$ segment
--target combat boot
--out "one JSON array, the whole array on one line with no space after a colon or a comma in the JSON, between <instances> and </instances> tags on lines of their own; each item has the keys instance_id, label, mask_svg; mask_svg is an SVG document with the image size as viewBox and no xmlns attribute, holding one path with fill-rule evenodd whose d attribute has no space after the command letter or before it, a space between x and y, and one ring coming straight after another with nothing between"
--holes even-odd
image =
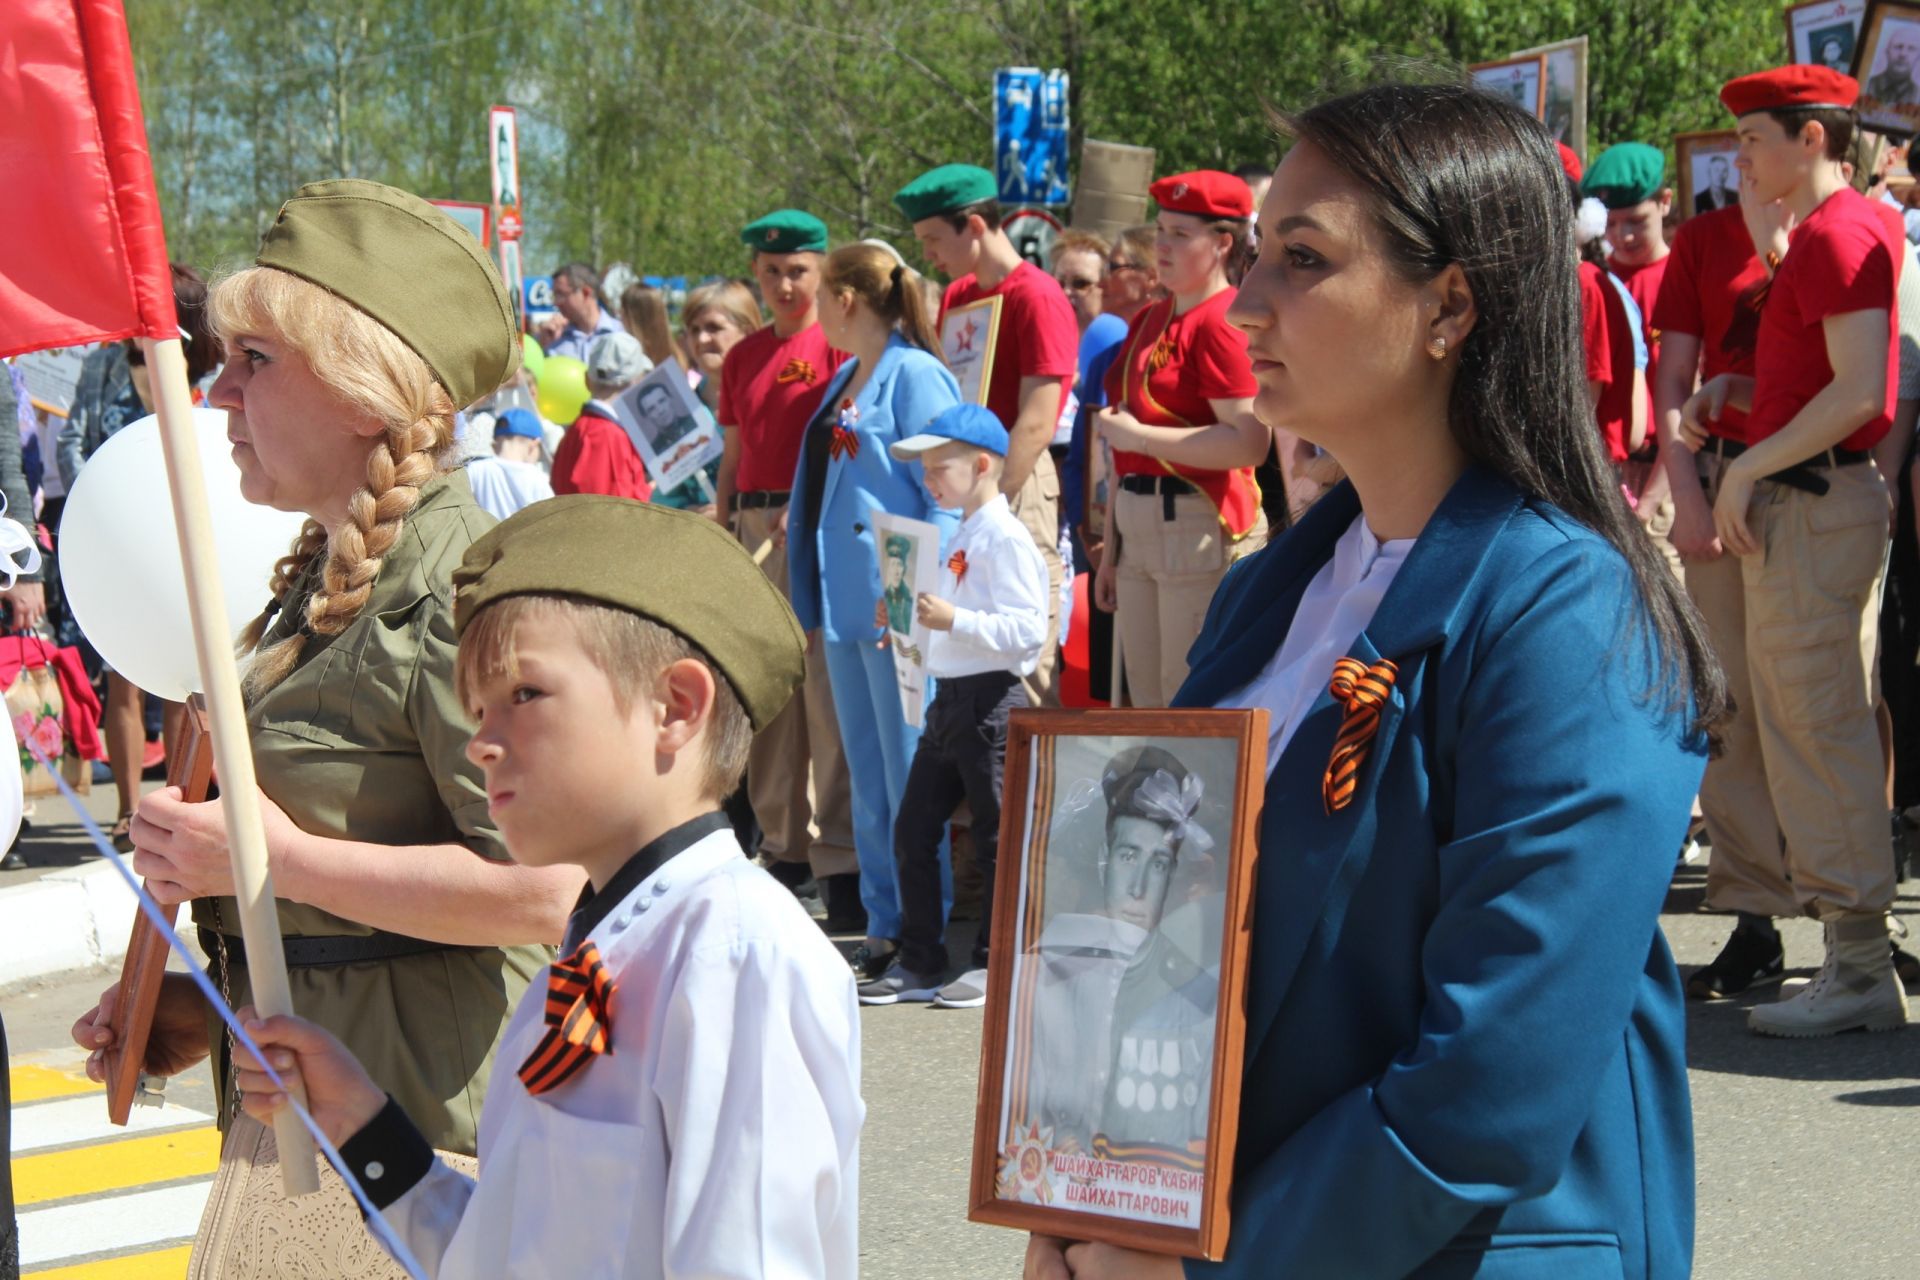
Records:
<instances>
[{"instance_id":1,"label":"combat boot","mask_svg":"<svg viewBox=\"0 0 1920 1280\"><path fill-rule=\"evenodd\" d=\"M1838 915L1824 924L1826 953L1823 965L1806 987L1786 999L1753 1007L1749 1013L1749 1028L1761 1034L1797 1038L1818 1037L1855 1029L1872 1031L1898 1029L1908 1022L1908 1008L1904 990L1895 972L1889 947L1887 913L1863 912Z\"/></svg>"}]
</instances>

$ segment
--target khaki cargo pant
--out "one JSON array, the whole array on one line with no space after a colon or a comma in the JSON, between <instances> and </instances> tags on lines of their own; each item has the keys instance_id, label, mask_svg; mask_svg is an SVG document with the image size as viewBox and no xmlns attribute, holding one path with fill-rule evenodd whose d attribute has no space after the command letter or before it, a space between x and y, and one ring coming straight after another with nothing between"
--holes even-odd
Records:
<instances>
[{"instance_id":1,"label":"khaki cargo pant","mask_svg":"<svg viewBox=\"0 0 1920 1280\"><path fill-rule=\"evenodd\" d=\"M1231 562L1264 546L1267 527L1263 516L1247 537L1229 544L1210 498L1197 492L1172 496L1173 518L1167 520L1165 495L1117 491L1113 518L1120 546L1115 567L1116 612L1129 705L1144 708L1166 707L1188 675L1187 655L1199 633L1214 592Z\"/></svg>"},{"instance_id":2,"label":"khaki cargo pant","mask_svg":"<svg viewBox=\"0 0 1920 1280\"><path fill-rule=\"evenodd\" d=\"M1060 486L1056 467L1050 453L1041 451L1026 482L1010 501L1010 509L1030 534L1041 553L1047 569L1049 583L1047 632L1035 671L1022 680L1032 706L1060 706L1055 682L1058 664L1060 627L1059 608L1064 569L1059 550L1059 512Z\"/></svg>"},{"instance_id":3,"label":"khaki cargo pant","mask_svg":"<svg viewBox=\"0 0 1920 1280\"><path fill-rule=\"evenodd\" d=\"M853 841L850 784L826 670L823 645L816 635L808 652L803 686L772 723L755 735L749 754L748 797L763 834L761 850L771 860L810 865L815 878L858 871ZM771 532L776 519L786 513L784 508L739 509L734 527L743 545L760 560L762 570L784 595L790 595L786 548L772 545Z\"/></svg>"},{"instance_id":4,"label":"khaki cargo pant","mask_svg":"<svg viewBox=\"0 0 1920 1280\"><path fill-rule=\"evenodd\" d=\"M1778 916L1887 910L1894 894L1882 750L1876 726L1879 588L1889 539L1889 499L1878 469L1870 463L1820 469L1832 488L1824 497L1763 480L1757 487L1748 517L1764 549L1761 555L1687 561L1685 579L1727 675L1736 713L1725 730L1723 753L1708 765L1699 798L1712 841L1707 900L1712 908ZM1716 498L1724 460L1708 453L1699 460L1708 503Z\"/></svg>"}]
</instances>

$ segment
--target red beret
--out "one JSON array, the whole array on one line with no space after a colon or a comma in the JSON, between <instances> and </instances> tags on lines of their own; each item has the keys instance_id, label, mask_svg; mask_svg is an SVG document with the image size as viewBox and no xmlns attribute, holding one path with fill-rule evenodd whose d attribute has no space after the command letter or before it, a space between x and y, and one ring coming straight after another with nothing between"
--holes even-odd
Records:
<instances>
[{"instance_id":1,"label":"red beret","mask_svg":"<svg viewBox=\"0 0 1920 1280\"><path fill-rule=\"evenodd\" d=\"M1251 191L1246 182L1232 174L1215 170L1199 170L1161 178L1150 185L1149 193L1161 210L1215 218L1247 218L1253 214Z\"/></svg>"},{"instance_id":2,"label":"red beret","mask_svg":"<svg viewBox=\"0 0 1920 1280\"><path fill-rule=\"evenodd\" d=\"M1807 64L1786 66L1737 78L1727 83L1720 92L1720 100L1737 117L1761 111L1815 108L1852 109L1859 95L1859 84L1854 78L1819 65Z\"/></svg>"},{"instance_id":3,"label":"red beret","mask_svg":"<svg viewBox=\"0 0 1920 1280\"><path fill-rule=\"evenodd\" d=\"M1578 184L1582 181L1583 168L1579 155L1563 142L1556 142L1560 161L1564 172L1573 183Z\"/></svg>"}]
</instances>

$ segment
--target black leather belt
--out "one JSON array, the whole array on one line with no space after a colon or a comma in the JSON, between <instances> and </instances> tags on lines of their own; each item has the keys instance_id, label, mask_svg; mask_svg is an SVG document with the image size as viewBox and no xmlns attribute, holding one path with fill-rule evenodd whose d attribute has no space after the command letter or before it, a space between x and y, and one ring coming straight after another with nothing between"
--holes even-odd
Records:
<instances>
[{"instance_id":1,"label":"black leather belt","mask_svg":"<svg viewBox=\"0 0 1920 1280\"><path fill-rule=\"evenodd\" d=\"M446 944L380 931L367 935L307 936L286 936L281 940L287 968L322 967L399 958L445 951L470 951L487 949ZM245 965L243 939L202 928L198 931L201 948L210 956L218 955L223 939L232 964Z\"/></svg>"},{"instance_id":2,"label":"black leather belt","mask_svg":"<svg viewBox=\"0 0 1920 1280\"><path fill-rule=\"evenodd\" d=\"M1818 496L1825 496L1830 490L1830 482L1816 470L1864 463L1872 459L1870 451L1835 447L1762 478ZM1715 454L1728 462L1747 452L1750 445L1716 436L1711 438L1703 453Z\"/></svg>"},{"instance_id":3,"label":"black leather belt","mask_svg":"<svg viewBox=\"0 0 1920 1280\"><path fill-rule=\"evenodd\" d=\"M1175 520L1175 497L1198 492L1197 486L1175 476L1160 475L1130 474L1119 478L1120 488L1126 492L1149 495L1157 493L1162 496L1162 509L1163 521Z\"/></svg>"},{"instance_id":4,"label":"black leather belt","mask_svg":"<svg viewBox=\"0 0 1920 1280\"><path fill-rule=\"evenodd\" d=\"M736 493L734 500L736 509L758 509L775 508L787 505L790 499L790 491L772 491L744 491Z\"/></svg>"}]
</instances>

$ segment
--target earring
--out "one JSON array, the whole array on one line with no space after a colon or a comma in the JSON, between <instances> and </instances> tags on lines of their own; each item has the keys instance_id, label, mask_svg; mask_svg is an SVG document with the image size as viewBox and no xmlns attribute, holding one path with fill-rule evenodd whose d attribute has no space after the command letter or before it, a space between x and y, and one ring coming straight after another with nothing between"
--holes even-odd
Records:
<instances>
[{"instance_id":1,"label":"earring","mask_svg":"<svg viewBox=\"0 0 1920 1280\"><path fill-rule=\"evenodd\" d=\"M1436 360L1444 359L1447 351L1447 340L1443 336L1434 338L1428 345L1429 354Z\"/></svg>"}]
</instances>

